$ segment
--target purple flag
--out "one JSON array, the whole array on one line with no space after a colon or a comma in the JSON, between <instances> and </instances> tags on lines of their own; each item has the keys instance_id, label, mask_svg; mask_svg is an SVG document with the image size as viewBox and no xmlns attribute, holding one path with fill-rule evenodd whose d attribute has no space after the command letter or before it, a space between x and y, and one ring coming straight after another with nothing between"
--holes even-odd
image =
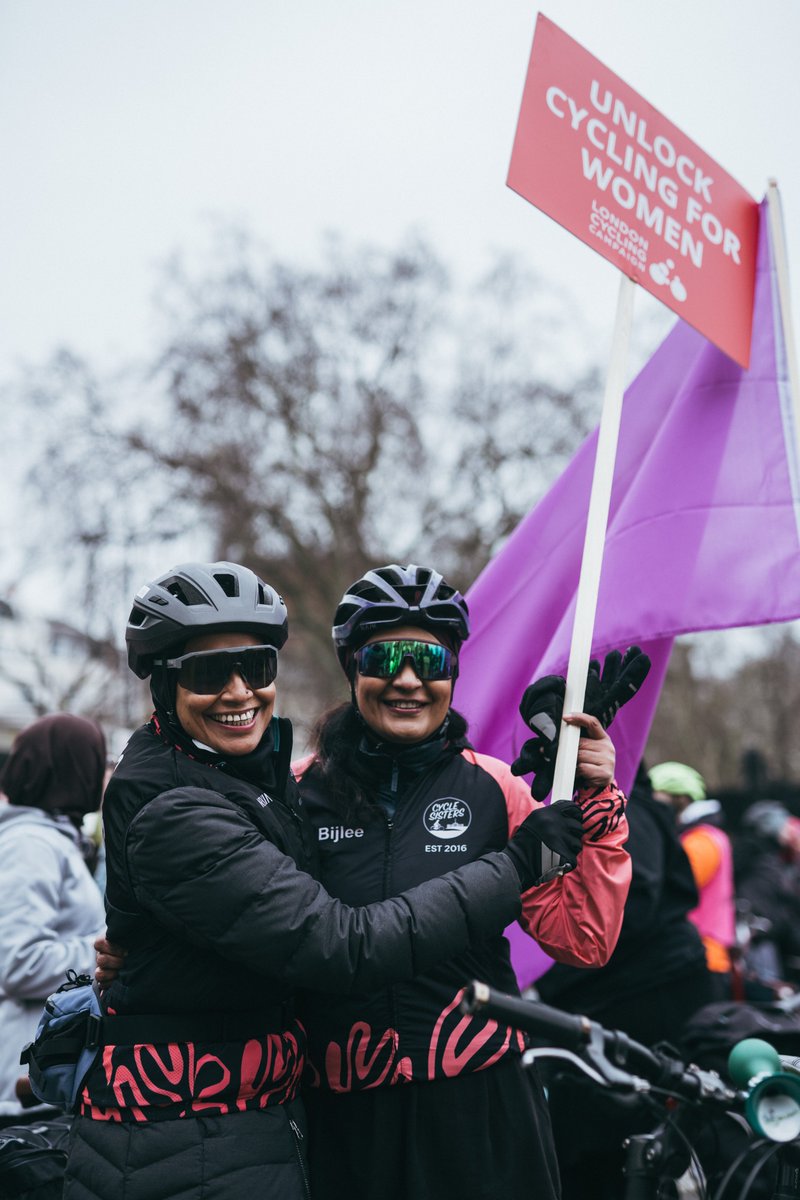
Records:
<instances>
[{"instance_id":1,"label":"purple flag","mask_svg":"<svg viewBox=\"0 0 800 1200\"><path fill-rule=\"evenodd\" d=\"M745 371L686 324L678 323L625 393L593 641L593 655L637 643L651 656L654 665L640 693L616 718L612 734L617 750L617 779L628 791L644 748L676 634L785 621L800 617L800 512L796 444L766 201L762 203L750 367ZM566 672L597 440L596 432L585 442L558 481L518 527L468 591L473 633L461 654L457 704L470 721L470 736L477 749L511 762L528 733L516 709L526 684L545 673ZM514 964L523 986L539 975L549 961L516 926L510 933Z\"/></svg>"}]
</instances>

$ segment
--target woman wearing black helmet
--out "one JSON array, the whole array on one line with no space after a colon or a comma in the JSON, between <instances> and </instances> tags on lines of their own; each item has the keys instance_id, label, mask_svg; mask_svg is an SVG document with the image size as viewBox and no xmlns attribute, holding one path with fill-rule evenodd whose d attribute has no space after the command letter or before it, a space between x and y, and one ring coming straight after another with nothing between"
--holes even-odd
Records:
<instances>
[{"instance_id":1,"label":"woman wearing black helmet","mask_svg":"<svg viewBox=\"0 0 800 1200\"><path fill-rule=\"evenodd\" d=\"M313 866L312 846L290 773L291 726L273 715L278 654L287 636L286 609L279 595L244 567L224 562L178 566L137 592L127 630L130 667L142 678L150 677L155 714L131 739L107 788L104 804L109 938L127 949L124 967L108 990L102 1049L87 1078L73 1132L65 1195L71 1200L120 1195L129 1200L200 1195L218 1200L259 1195L297 1200L307 1193L302 1146L304 1115L296 1096L305 1060L305 1030L293 1012L292 991L301 984L334 992L365 991L426 969L444 954L497 932L519 912L519 893L533 880L541 843L529 824L501 851L396 899L353 909L330 897L303 868Z\"/></svg>"},{"instance_id":2,"label":"woman wearing black helmet","mask_svg":"<svg viewBox=\"0 0 800 1200\"><path fill-rule=\"evenodd\" d=\"M349 904L367 903L430 879L502 845L531 810L544 822L571 811L586 841L576 870L530 891L523 901L524 924L551 956L574 965L599 965L610 955L618 934L630 875L622 797L613 784L614 749L595 717L572 718L584 731L578 758L579 803L538 808L526 784L501 761L475 752L466 739L466 720L451 706L461 645L470 632L465 599L430 568L392 565L369 571L348 589L335 613L333 633L337 654L350 683L351 701L320 720L314 755L294 769L316 833L325 888ZM509 993L517 990L506 941L498 932L461 949L453 946L421 976L356 996L307 998L310 1059L318 1078L307 1099L312 1115L312 1184L316 1196L328 1200L494 1200L550 1200L560 1193L548 1115L538 1080L521 1066L522 1038L488 1019L460 1014L461 989L473 977Z\"/></svg>"}]
</instances>

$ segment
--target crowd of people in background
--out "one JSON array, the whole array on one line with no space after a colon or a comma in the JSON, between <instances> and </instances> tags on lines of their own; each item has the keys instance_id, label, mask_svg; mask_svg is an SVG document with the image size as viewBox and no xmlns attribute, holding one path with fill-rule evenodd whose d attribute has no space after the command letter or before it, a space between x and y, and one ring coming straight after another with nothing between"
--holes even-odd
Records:
<instances>
[{"instance_id":1,"label":"crowd of people in background","mask_svg":"<svg viewBox=\"0 0 800 1200\"><path fill-rule=\"evenodd\" d=\"M517 919L554 961L534 987L539 998L650 1043L680 1044L688 1020L718 1001L760 1002L800 983L800 820L778 801L758 799L733 829L696 768L676 760L641 767L627 800L616 786L614 749L598 676L592 712L561 716L581 729L574 798L541 805L555 746L531 742L514 767L476 751L455 701L459 653L470 632L467 601L432 568L392 564L367 571L347 589L332 619L333 642L350 698L319 718L307 756L293 760L291 723L275 715L277 664L289 631L286 606L274 588L237 563L174 567L137 591L126 632L130 668L150 683L154 715L134 734L112 774L99 725L68 713L42 717L18 735L0 778L0 1124L10 1127L47 1113L18 1063L48 997L71 971L99 979L107 1018L103 1050L86 1078L72 1128L65 1197L257 1196L335 1200L484 1200L536 1196L543 1200L614 1197L623 1137L637 1127L630 1114L599 1106L590 1085L561 1076L544 1080L522 1062L523 1036L458 1007L471 978L518 995L503 929ZM548 849L572 868L551 878L543 868ZM519 775L540 764L538 784Z\"/></svg>"}]
</instances>

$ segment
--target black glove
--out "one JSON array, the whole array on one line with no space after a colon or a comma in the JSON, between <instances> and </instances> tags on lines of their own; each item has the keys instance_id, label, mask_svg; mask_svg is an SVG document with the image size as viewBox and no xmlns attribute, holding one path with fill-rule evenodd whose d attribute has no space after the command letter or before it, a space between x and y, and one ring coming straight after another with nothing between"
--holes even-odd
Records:
<instances>
[{"instance_id":1,"label":"black glove","mask_svg":"<svg viewBox=\"0 0 800 1200\"><path fill-rule=\"evenodd\" d=\"M542 801L552 788L566 683L563 676L551 675L533 683L526 689L520 704L520 714L537 736L525 742L511 768L513 774L521 775L533 772L535 776L531 789L533 797ZM610 651L605 658L601 676L599 661L592 659L589 665L583 711L597 718L607 729L620 707L635 695L649 672L651 659L636 646L630 646L622 656L618 650Z\"/></svg>"},{"instance_id":2,"label":"black glove","mask_svg":"<svg viewBox=\"0 0 800 1200\"><path fill-rule=\"evenodd\" d=\"M524 892L542 882L542 845L546 846L567 861L570 867L574 867L581 851L583 834L583 818L580 806L572 801L562 800L547 806L535 809L518 828L503 850L514 864L520 879L520 891Z\"/></svg>"},{"instance_id":3,"label":"black glove","mask_svg":"<svg viewBox=\"0 0 800 1200\"><path fill-rule=\"evenodd\" d=\"M617 649L606 654L601 675L598 660L590 660L585 699L583 711L597 717L605 729L609 727L620 707L636 694L649 672L651 664L649 657L636 646L630 646L622 656Z\"/></svg>"},{"instance_id":4,"label":"black glove","mask_svg":"<svg viewBox=\"0 0 800 1200\"><path fill-rule=\"evenodd\" d=\"M520 712L528 725L538 736L527 740L523 745L518 756L511 765L512 775L534 774L531 792L535 799L543 801L552 789L553 778L566 684L564 676L549 675L526 687L520 706Z\"/></svg>"}]
</instances>

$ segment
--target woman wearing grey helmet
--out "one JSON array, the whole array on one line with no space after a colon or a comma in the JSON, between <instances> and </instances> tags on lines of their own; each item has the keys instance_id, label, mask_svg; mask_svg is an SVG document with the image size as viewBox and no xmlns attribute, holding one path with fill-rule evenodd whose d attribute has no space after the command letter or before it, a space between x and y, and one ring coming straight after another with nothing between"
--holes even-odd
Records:
<instances>
[{"instance_id":1,"label":"woman wearing grey helmet","mask_svg":"<svg viewBox=\"0 0 800 1200\"><path fill-rule=\"evenodd\" d=\"M344 595L334 616L334 647L350 684L351 700L320 720L313 756L294 767L305 805L316 831L322 879L328 891L350 904L371 903L396 889L423 883L502 846L525 817L544 843L579 861L575 871L530 890L523 899L523 921L530 932L552 956L575 965L599 965L611 954L619 929L630 873L622 798L613 785L614 749L595 717L572 718L590 735L580 741L578 802L542 807L532 800L528 785L499 760L475 752L467 739L467 723L452 705L460 648L470 632L467 602L438 572L424 566L392 564L366 572ZM507 993L518 989L500 930L465 947L452 946L420 977L374 989L368 995L307 998L310 1055L317 1086L310 1090L312 1182L315 1195L323 1200L446 1200L451 1197L553 1200L560 1192L547 1110L537 1078L521 1067L522 1038L491 1020L463 1015L458 1005L465 983L476 977Z\"/></svg>"},{"instance_id":2,"label":"woman wearing grey helmet","mask_svg":"<svg viewBox=\"0 0 800 1200\"><path fill-rule=\"evenodd\" d=\"M127 629L130 668L150 680L155 710L151 720L133 735L109 783L104 804L109 939L127 950L122 970L107 991L102 1050L86 1079L73 1129L65 1195L70 1200L120 1195L129 1200L202 1195L221 1200L259 1195L296 1200L306 1195L304 1113L297 1094L305 1062L306 1031L294 1011L293 990L302 985L336 993L363 992L425 970L446 954L497 933L520 909L519 895L534 878L538 841L528 826L499 851L393 899L354 909L329 896L307 870L314 867L313 845L289 770L291 725L273 715L278 656L287 636L286 608L277 593L243 566L222 562L178 566L137 592Z\"/></svg>"}]
</instances>

